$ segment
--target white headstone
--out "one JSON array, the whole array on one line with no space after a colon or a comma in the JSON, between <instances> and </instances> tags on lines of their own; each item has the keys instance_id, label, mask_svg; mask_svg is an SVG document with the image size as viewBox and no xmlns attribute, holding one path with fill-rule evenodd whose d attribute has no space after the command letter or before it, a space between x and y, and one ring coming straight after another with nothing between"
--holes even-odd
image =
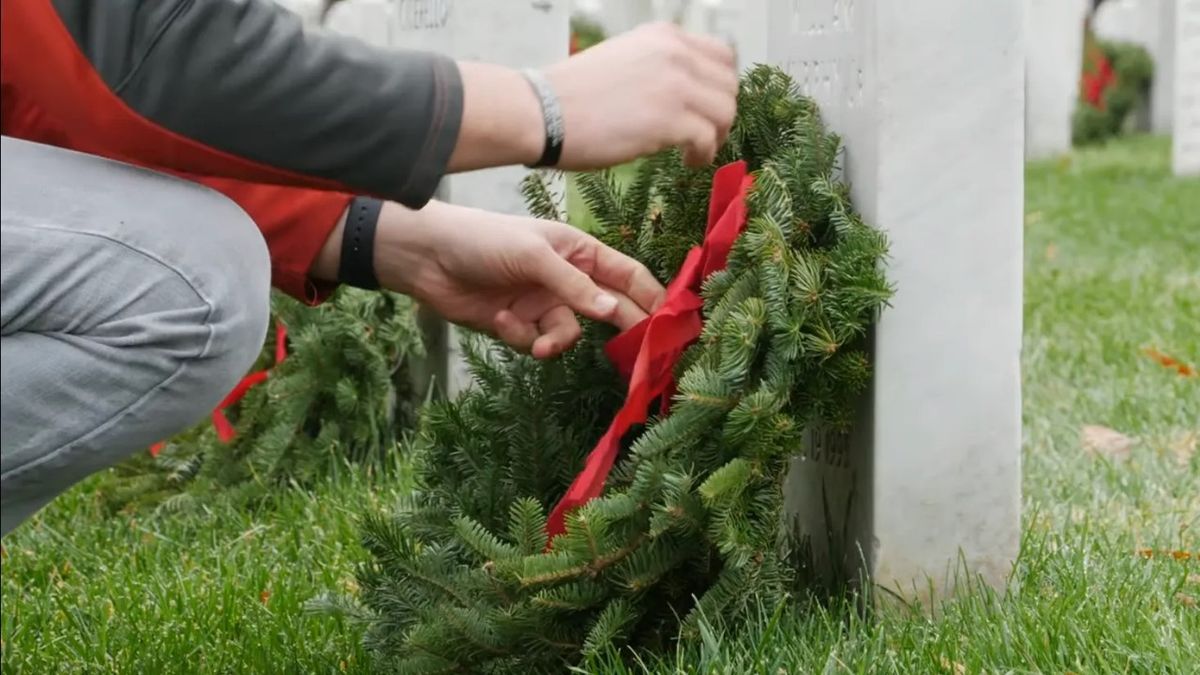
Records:
<instances>
[{"instance_id":1,"label":"white headstone","mask_svg":"<svg viewBox=\"0 0 1200 675\"><path fill-rule=\"evenodd\" d=\"M792 465L786 495L793 526L809 538L817 578L868 573L875 585L911 599L927 601L955 590L962 569L997 587L1005 583L1018 550L1020 521L1023 152L1025 3L951 0L767 0L767 58L787 69L820 104L826 120L846 141L845 169L855 203L868 221L887 230L892 244L889 274L898 291L873 334L875 376L856 430L848 440L816 435Z\"/></svg>"},{"instance_id":2,"label":"white headstone","mask_svg":"<svg viewBox=\"0 0 1200 675\"><path fill-rule=\"evenodd\" d=\"M356 38L373 45L381 47L391 46L391 27L394 10L394 3L387 0L341 0L331 6L325 18L324 27L329 30Z\"/></svg>"},{"instance_id":3,"label":"white headstone","mask_svg":"<svg viewBox=\"0 0 1200 675\"><path fill-rule=\"evenodd\" d=\"M1069 152L1072 140L1072 117L1078 98L1083 59L1084 21L1089 0L1029 0L1027 5L1025 146L1027 159L1046 157Z\"/></svg>"},{"instance_id":4,"label":"white headstone","mask_svg":"<svg viewBox=\"0 0 1200 675\"><path fill-rule=\"evenodd\" d=\"M321 23L321 19L326 6L326 0L275 0L281 5L301 17L303 22L306 27L313 28L318 27Z\"/></svg>"},{"instance_id":5,"label":"white headstone","mask_svg":"<svg viewBox=\"0 0 1200 675\"><path fill-rule=\"evenodd\" d=\"M329 14L328 27L361 36L368 40L396 48L439 52L461 60L478 61L518 67L545 66L567 57L569 42L569 0L531 0L527 2L502 2L495 0L343 0ZM505 167L448 176L440 185L438 198L452 203L505 213L526 213L519 185L529 170L522 167ZM470 378L459 352L460 331L426 316L423 321L433 343L430 347L431 356L443 365L434 366L447 394L453 395L470 385Z\"/></svg>"},{"instance_id":6,"label":"white headstone","mask_svg":"<svg viewBox=\"0 0 1200 675\"><path fill-rule=\"evenodd\" d=\"M1173 143L1173 168L1176 175L1200 175L1200 0L1176 0L1176 32L1175 37L1176 55L1174 132Z\"/></svg>"},{"instance_id":7,"label":"white headstone","mask_svg":"<svg viewBox=\"0 0 1200 675\"><path fill-rule=\"evenodd\" d=\"M602 0L598 18L602 28L607 36L611 37L628 31L641 24L655 20L658 16L654 0Z\"/></svg>"},{"instance_id":8,"label":"white headstone","mask_svg":"<svg viewBox=\"0 0 1200 675\"><path fill-rule=\"evenodd\" d=\"M1164 134L1172 132L1174 117L1176 71L1179 66L1176 44L1176 0L1160 0L1159 21L1159 33L1161 37L1154 66L1154 78L1151 95L1151 130L1155 133Z\"/></svg>"}]
</instances>

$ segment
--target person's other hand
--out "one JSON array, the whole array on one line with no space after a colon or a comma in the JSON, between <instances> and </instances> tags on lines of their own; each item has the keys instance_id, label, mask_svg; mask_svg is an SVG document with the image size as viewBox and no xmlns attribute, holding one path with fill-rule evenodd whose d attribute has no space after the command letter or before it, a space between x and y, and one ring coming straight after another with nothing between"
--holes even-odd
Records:
<instances>
[{"instance_id":1,"label":"person's other hand","mask_svg":"<svg viewBox=\"0 0 1200 675\"><path fill-rule=\"evenodd\" d=\"M547 76L559 98L565 129L560 167L571 171L608 167L672 147L681 147L687 165L697 166L710 163L729 132L735 116L738 81L734 53L729 46L713 37L691 34L671 23L652 23L604 41L546 70Z\"/></svg>"},{"instance_id":2,"label":"person's other hand","mask_svg":"<svg viewBox=\"0 0 1200 675\"><path fill-rule=\"evenodd\" d=\"M513 347L543 360L562 353L577 341L582 331L575 313L625 329L644 319L661 301L665 290L644 266L568 224L494 213L433 202L417 213L391 203L385 204L380 217L375 253L376 272L382 286L411 295L449 321L492 334Z\"/></svg>"}]
</instances>

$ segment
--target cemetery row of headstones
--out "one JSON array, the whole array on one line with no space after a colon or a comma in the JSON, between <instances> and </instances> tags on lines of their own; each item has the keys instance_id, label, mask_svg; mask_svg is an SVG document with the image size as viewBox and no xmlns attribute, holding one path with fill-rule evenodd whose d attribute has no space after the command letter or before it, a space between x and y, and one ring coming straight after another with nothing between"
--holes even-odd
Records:
<instances>
[{"instance_id":1,"label":"cemetery row of headstones","mask_svg":"<svg viewBox=\"0 0 1200 675\"><path fill-rule=\"evenodd\" d=\"M1020 535L1020 497L1023 171L1027 143L1032 154L1064 149L1077 84L1084 0L1028 0L1028 4L1009 2L842 0L726 0L719 29L736 43L741 63L764 62L784 67L820 105L828 124L846 140L844 168L857 207L869 221L887 230L892 242L890 275L899 291L873 334L876 373L857 428L850 438L815 438L793 464L788 480L788 505L798 527L813 538L815 556L828 575L869 573L876 584L915 599L952 590L964 570L998 587L1007 580ZM311 23L385 46L435 50L459 57L520 66L541 66L566 56L571 5L565 0L341 0L325 13L308 11ZM1176 168L1196 172L1200 148L1200 0L1174 0ZM442 187L442 198L497 211L522 213L519 167L449 176ZM450 392L467 385L455 358L452 331L445 335ZM630 11L621 21L641 21L647 4L604 0L609 14ZM291 0L310 10L320 0Z\"/></svg>"}]
</instances>

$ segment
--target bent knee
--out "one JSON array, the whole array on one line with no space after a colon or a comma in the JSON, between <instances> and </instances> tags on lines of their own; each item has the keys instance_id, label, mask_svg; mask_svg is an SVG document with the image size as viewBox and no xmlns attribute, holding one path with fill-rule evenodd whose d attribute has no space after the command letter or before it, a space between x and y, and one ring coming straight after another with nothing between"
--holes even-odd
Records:
<instances>
[{"instance_id":1,"label":"bent knee","mask_svg":"<svg viewBox=\"0 0 1200 675\"><path fill-rule=\"evenodd\" d=\"M236 380L250 368L262 350L270 315L270 258L264 238L256 225L244 211L224 195L201 185L195 185L195 190L188 190L181 197L182 206L191 208L190 214L183 217L192 221L188 229L193 232L186 254L188 258L180 267L181 274L209 307L206 326L211 338L205 357L214 367L213 377Z\"/></svg>"}]
</instances>

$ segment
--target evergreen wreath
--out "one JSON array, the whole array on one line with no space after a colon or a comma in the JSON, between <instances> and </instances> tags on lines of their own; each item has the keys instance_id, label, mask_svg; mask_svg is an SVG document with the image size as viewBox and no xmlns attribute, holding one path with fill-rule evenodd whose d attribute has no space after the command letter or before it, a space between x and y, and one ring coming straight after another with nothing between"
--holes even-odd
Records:
<instances>
[{"instance_id":1,"label":"evergreen wreath","mask_svg":"<svg viewBox=\"0 0 1200 675\"><path fill-rule=\"evenodd\" d=\"M1153 59L1144 47L1131 43L1095 39L1089 32L1085 40L1085 63L1080 85L1080 94L1072 120L1073 144L1085 145L1103 142L1124 132L1130 122L1130 117L1137 109L1148 105L1154 70Z\"/></svg>"},{"instance_id":2,"label":"evergreen wreath","mask_svg":"<svg viewBox=\"0 0 1200 675\"><path fill-rule=\"evenodd\" d=\"M679 635L695 635L702 616L736 620L761 601L783 601L793 584L792 544L783 526L782 487L787 459L802 450L802 430L818 424L846 430L870 375L864 335L892 291L881 268L888 242L852 209L847 186L837 178L840 140L825 130L816 105L780 70L760 65L743 76L738 97L739 117L715 164L744 160L754 175L746 229L736 241L726 269L711 274L703 284L703 333L676 364L677 388L670 412L631 432L602 496L567 515L566 532L548 542L546 518L623 401L625 387L602 350L614 330L591 322L577 347L555 361L539 363L476 336L465 349L476 386L457 399L427 405L414 444L418 490L394 512L366 516L363 541L373 558L359 570L360 605L334 599L317 605L355 613L369 622L366 641L382 671L405 673L497 673L560 672L586 655L611 648L664 649ZM686 170L673 150L644 161L624 191L606 171L579 176L580 191L606 242L642 261L665 282L702 237L714 167ZM532 214L560 220L559 200L536 175L524 185Z\"/></svg>"}]
</instances>

